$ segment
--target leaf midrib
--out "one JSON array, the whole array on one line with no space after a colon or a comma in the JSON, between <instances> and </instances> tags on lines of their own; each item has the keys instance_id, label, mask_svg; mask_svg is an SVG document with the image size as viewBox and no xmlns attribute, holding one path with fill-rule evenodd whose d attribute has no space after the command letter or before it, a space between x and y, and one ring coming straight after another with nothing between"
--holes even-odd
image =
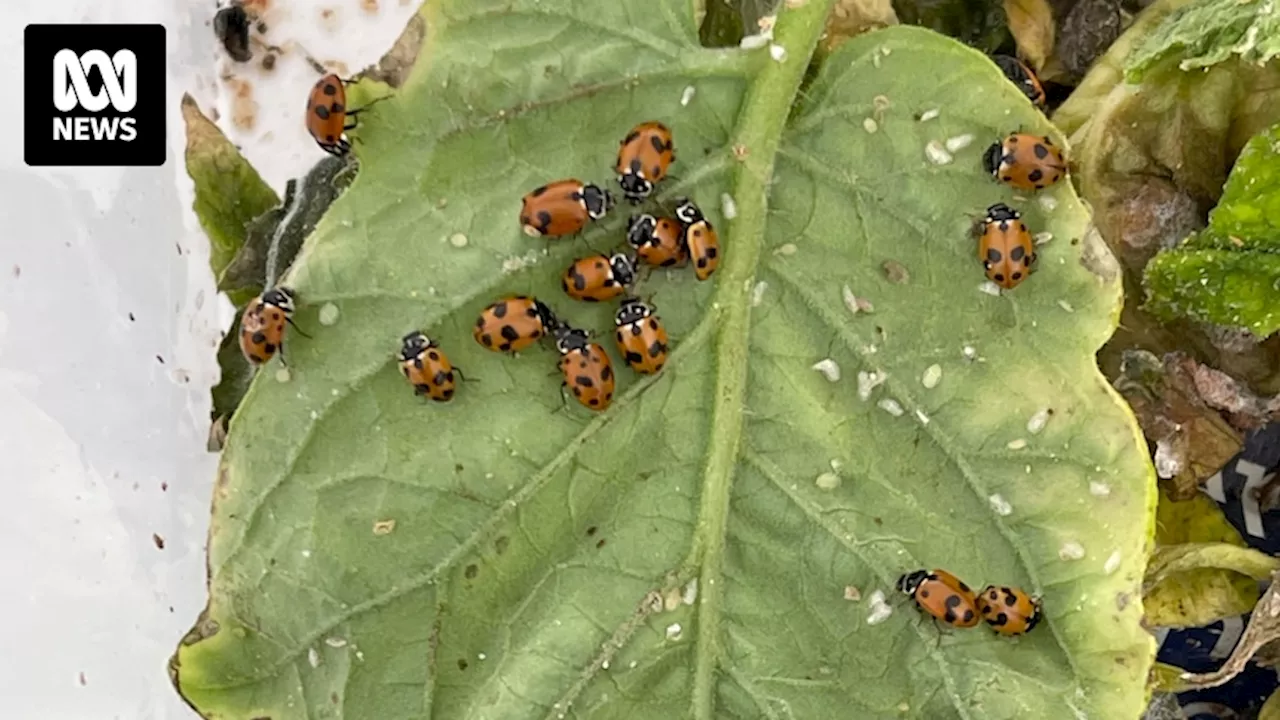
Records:
<instances>
[{"instance_id":1,"label":"leaf midrib","mask_svg":"<svg viewBox=\"0 0 1280 720\"><path fill-rule=\"evenodd\" d=\"M741 443L747 379L750 309L749 296L762 250L767 217L767 193L783 131L834 0L803 0L781 5L774 30L774 43L785 51L783 62L767 62L747 88L732 144L736 155L745 150L731 191L740 213L726 224L725 242L731 249L724 256L712 305L704 320L712 320L718 328L713 345L715 374L709 443L691 556L700 559L698 619L691 713L696 720L711 720L715 715L716 677L722 651L720 618L724 593L723 569L730 494Z\"/></svg>"}]
</instances>

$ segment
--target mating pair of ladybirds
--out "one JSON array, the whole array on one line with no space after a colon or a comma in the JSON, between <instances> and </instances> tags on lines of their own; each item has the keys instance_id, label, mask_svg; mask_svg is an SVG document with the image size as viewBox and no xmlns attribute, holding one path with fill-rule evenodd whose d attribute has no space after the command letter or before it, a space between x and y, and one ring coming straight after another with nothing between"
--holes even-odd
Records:
<instances>
[{"instance_id":1,"label":"mating pair of ladybirds","mask_svg":"<svg viewBox=\"0 0 1280 720\"><path fill-rule=\"evenodd\" d=\"M588 222L602 219L615 205L615 198L607 189L572 178L557 181L538 187L524 196L518 221L524 232L531 237L557 237L575 234L582 230ZM675 162L673 139L670 129L660 122L650 121L636 126L621 141L615 164L617 179L625 197L635 205L651 195L655 186L667 176L670 165Z\"/></svg>"},{"instance_id":2,"label":"mating pair of ladybirds","mask_svg":"<svg viewBox=\"0 0 1280 720\"><path fill-rule=\"evenodd\" d=\"M1039 600L1018 588L989 585L976 595L968 585L954 575L942 569L926 570L922 569L899 576L896 589L912 599L922 612L952 627L969 628L977 625L980 616L998 634L1008 636L1021 635L1031 631L1039 623L1042 614Z\"/></svg>"}]
</instances>

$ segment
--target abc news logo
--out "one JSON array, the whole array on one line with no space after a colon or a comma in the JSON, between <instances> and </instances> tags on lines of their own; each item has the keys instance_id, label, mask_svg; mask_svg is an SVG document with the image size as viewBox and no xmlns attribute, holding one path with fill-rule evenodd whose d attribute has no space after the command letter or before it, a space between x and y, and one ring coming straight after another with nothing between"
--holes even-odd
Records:
<instances>
[{"instance_id":1,"label":"abc news logo","mask_svg":"<svg viewBox=\"0 0 1280 720\"><path fill-rule=\"evenodd\" d=\"M166 149L165 31L162 25L27 25L25 35L24 60L24 139L26 164L34 166L156 166L164 164Z\"/></svg>"}]
</instances>

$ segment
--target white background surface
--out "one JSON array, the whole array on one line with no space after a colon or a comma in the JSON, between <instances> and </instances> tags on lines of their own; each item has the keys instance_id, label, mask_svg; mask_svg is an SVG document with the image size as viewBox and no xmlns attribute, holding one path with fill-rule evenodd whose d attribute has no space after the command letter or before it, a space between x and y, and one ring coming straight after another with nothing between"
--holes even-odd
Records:
<instances>
[{"instance_id":1,"label":"white background surface","mask_svg":"<svg viewBox=\"0 0 1280 720\"><path fill-rule=\"evenodd\" d=\"M306 135L301 117L307 91L318 76L302 58L304 50L344 75L376 60L395 39L418 3L383 0L273 0L265 14L270 42L287 48L271 74L259 69L260 48L248 69L226 60L208 24L217 8L213 0L5 0L0 10L0 69L9 82L10 107L0 121L0 312L0 554L0 692L5 720L194 719L169 684L165 663L204 603L204 544L216 457L205 451L210 405L208 389L219 377L213 353L232 312L217 294L208 265L208 243L190 210L192 187L182 162L184 143L178 102L190 90L208 113L216 107L220 122L277 191L323 156ZM168 27L169 157L163 168L27 168L22 159L22 28L33 23L158 22ZM164 550L157 548L152 533L165 539Z\"/></svg>"}]
</instances>

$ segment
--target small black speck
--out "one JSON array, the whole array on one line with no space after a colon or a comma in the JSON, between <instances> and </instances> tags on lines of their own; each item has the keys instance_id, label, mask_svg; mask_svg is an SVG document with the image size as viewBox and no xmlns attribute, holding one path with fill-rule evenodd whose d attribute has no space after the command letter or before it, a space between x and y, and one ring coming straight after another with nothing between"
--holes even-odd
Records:
<instances>
[{"instance_id":1,"label":"small black speck","mask_svg":"<svg viewBox=\"0 0 1280 720\"><path fill-rule=\"evenodd\" d=\"M164 364L165 362L164 358L160 355L159 354L155 355L156 360L161 364Z\"/></svg>"}]
</instances>

